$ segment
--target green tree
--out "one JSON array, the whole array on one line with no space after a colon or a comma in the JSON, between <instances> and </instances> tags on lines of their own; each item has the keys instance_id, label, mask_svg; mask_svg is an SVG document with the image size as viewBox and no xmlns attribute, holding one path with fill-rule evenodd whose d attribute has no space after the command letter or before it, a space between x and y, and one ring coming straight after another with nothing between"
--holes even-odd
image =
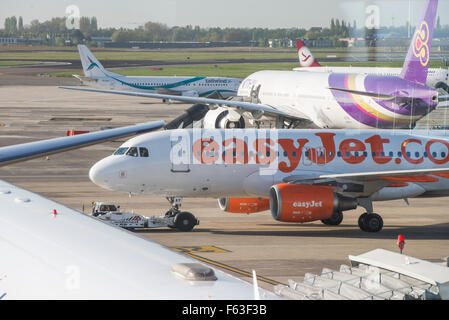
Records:
<instances>
[{"instance_id":1,"label":"green tree","mask_svg":"<svg viewBox=\"0 0 449 320\"><path fill-rule=\"evenodd\" d=\"M23 20L22 16L20 16L18 22L18 30L22 32L24 28L23 24Z\"/></svg>"},{"instance_id":2,"label":"green tree","mask_svg":"<svg viewBox=\"0 0 449 320\"><path fill-rule=\"evenodd\" d=\"M337 34L336 33L336 27L334 19L332 17L331 21L330 30L333 35Z\"/></svg>"}]
</instances>

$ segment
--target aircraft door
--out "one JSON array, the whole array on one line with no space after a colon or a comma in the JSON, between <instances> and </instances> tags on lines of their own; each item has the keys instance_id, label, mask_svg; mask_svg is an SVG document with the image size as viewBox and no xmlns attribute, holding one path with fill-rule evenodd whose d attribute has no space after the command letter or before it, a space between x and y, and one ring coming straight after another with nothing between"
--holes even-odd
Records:
<instances>
[{"instance_id":1,"label":"aircraft door","mask_svg":"<svg viewBox=\"0 0 449 320\"><path fill-rule=\"evenodd\" d=\"M190 140L183 139L183 136L174 136L171 140L171 155L170 153L171 167L172 165L171 171L175 173L185 173L190 172L190 154L189 143L185 143Z\"/></svg>"}]
</instances>

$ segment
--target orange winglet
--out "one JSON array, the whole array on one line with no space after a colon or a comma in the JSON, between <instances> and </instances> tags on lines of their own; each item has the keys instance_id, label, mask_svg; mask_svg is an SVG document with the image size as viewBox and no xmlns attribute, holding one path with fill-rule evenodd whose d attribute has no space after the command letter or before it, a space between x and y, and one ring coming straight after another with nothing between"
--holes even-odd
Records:
<instances>
[{"instance_id":1,"label":"orange winglet","mask_svg":"<svg viewBox=\"0 0 449 320\"><path fill-rule=\"evenodd\" d=\"M392 181L403 182L415 182L420 183L418 182L425 183L438 182L439 180L438 178L427 175L417 175L415 176L408 176L388 177L382 177L383 179Z\"/></svg>"}]
</instances>

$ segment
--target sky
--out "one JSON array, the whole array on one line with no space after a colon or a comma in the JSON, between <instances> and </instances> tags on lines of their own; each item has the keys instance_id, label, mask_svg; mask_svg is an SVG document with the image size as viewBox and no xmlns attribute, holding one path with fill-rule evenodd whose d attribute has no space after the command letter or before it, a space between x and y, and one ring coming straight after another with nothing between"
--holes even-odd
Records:
<instances>
[{"instance_id":1,"label":"sky","mask_svg":"<svg viewBox=\"0 0 449 320\"><path fill-rule=\"evenodd\" d=\"M409 11L413 26L420 17L425 4L424 0L277 0L126 0L0 0L0 24L3 24L5 18L11 16L22 16L26 26L32 20L37 18L40 22L56 17L62 17L66 15L66 8L70 5L76 5L79 9L81 16L96 16L100 27L115 27L136 28L148 21L159 22L172 26L183 26L190 25L204 27L251 27L274 28L295 28L328 27L332 18L344 19L352 24L355 19L358 27L363 26L369 17L378 12L380 26L403 25L409 20ZM442 25L449 24L449 0L439 0L439 13Z\"/></svg>"}]
</instances>

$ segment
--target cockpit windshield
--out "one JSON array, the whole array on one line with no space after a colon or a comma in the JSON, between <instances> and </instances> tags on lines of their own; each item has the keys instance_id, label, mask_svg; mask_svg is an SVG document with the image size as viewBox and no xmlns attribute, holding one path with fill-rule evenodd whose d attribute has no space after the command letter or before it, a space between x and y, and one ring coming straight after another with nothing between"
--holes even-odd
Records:
<instances>
[{"instance_id":1,"label":"cockpit windshield","mask_svg":"<svg viewBox=\"0 0 449 320\"><path fill-rule=\"evenodd\" d=\"M131 147L126 153L126 155L134 157L138 157L138 149L135 147Z\"/></svg>"},{"instance_id":2,"label":"cockpit windshield","mask_svg":"<svg viewBox=\"0 0 449 320\"><path fill-rule=\"evenodd\" d=\"M124 155L129 148L127 147L122 147L118 149L114 152L114 155Z\"/></svg>"},{"instance_id":3,"label":"cockpit windshield","mask_svg":"<svg viewBox=\"0 0 449 320\"><path fill-rule=\"evenodd\" d=\"M143 147L121 147L115 151L113 155L123 155L135 157L145 157L145 158L149 157L149 152L147 148Z\"/></svg>"},{"instance_id":4,"label":"cockpit windshield","mask_svg":"<svg viewBox=\"0 0 449 320\"><path fill-rule=\"evenodd\" d=\"M143 147L141 147L139 148L140 154L140 156L143 157L149 157L149 153L147 148Z\"/></svg>"}]
</instances>

